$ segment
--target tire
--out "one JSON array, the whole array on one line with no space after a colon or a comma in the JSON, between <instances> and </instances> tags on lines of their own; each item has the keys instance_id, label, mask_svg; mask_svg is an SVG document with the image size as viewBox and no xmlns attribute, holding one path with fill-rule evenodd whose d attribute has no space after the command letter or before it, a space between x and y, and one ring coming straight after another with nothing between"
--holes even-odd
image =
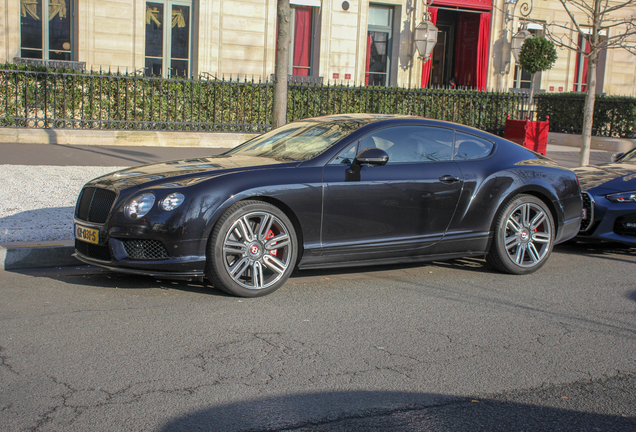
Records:
<instances>
[{"instance_id":1,"label":"tire","mask_svg":"<svg viewBox=\"0 0 636 432\"><path fill-rule=\"evenodd\" d=\"M293 225L287 216L275 206L261 201L242 201L229 208L217 222L210 238L207 253L206 274L214 286L230 294L241 297L256 297L270 294L282 286L287 280L295 267L298 251L297 237Z\"/></svg>"},{"instance_id":2,"label":"tire","mask_svg":"<svg viewBox=\"0 0 636 432\"><path fill-rule=\"evenodd\" d=\"M491 265L500 271L512 274L529 274L541 268L548 259L554 246L555 230L552 214L546 204L536 197L523 194L516 197L501 209L496 218L494 237L488 254L486 258Z\"/></svg>"}]
</instances>

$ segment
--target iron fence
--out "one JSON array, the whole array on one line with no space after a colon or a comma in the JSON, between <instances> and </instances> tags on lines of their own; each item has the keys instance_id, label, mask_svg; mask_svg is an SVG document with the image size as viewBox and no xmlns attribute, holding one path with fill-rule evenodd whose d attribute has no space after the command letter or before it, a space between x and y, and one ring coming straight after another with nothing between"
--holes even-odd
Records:
<instances>
[{"instance_id":1,"label":"iron fence","mask_svg":"<svg viewBox=\"0 0 636 432\"><path fill-rule=\"evenodd\" d=\"M194 79L148 77L138 74L96 72L15 70L7 68L0 70L0 127L148 131L263 132L271 129L273 105L273 82L242 79L217 79L210 76ZM506 114L520 112L527 108L527 95L520 94L441 89L416 89L381 87L358 87L318 83L290 83L288 95L288 121L310 117L343 113L372 113L416 115L460 123L502 135L504 130Z\"/></svg>"}]
</instances>

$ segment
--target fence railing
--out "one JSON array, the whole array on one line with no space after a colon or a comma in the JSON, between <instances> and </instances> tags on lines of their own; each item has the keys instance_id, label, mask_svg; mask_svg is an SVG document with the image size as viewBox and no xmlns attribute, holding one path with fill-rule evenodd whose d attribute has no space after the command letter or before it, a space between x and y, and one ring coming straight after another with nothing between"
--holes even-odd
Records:
<instances>
[{"instance_id":1,"label":"fence railing","mask_svg":"<svg viewBox=\"0 0 636 432\"><path fill-rule=\"evenodd\" d=\"M157 78L134 74L94 72L64 72L0 69L0 127L155 131L264 132L272 127L273 83L250 80L241 80ZM460 123L502 135L505 127L506 114L523 111L527 105L527 95L466 90L432 89L414 89L383 87L357 87L329 84L291 83L288 94L288 121L310 117L342 113L372 113L416 115Z\"/></svg>"}]
</instances>

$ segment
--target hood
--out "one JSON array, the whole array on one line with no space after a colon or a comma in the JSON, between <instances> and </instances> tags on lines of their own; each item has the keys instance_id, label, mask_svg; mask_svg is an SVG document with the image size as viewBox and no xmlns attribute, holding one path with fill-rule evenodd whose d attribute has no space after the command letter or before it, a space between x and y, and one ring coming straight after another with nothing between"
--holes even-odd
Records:
<instances>
[{"instance_id":1,"label":"hood","mask_svg":"<svg viewBox=\"0 0 636 432\"><path fill-rule=\"evenodd\" d=\"M101 186L116 189L122 189L134 186L140 186L147 183L154 182L153 186L177 187L190 185L227 172L243 171L289 163L289 161L280 161L270 158L256 157L241 155L217 155L208 157L177 160L133 167L111 173L93 180L88 184ZM298 164L294 161L293 165Z\"/></svg>"},{"instance_id":2,"label":"hood","mask_svg":"<svg viewBox=\"0 0 636 432\"><path fill-rule=\"evenodd\" d=\"M582 167L573 169L579 179L582 191L587 191L600 186L604 189L618 192L636 190L636 164L630 163L614 163L608 164Z\"/></svg>"}]
</instances>

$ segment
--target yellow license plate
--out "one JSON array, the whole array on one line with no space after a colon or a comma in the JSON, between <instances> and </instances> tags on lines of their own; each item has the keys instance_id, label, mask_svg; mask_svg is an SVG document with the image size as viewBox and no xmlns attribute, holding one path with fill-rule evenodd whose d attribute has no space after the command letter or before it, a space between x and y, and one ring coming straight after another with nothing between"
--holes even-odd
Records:
<instances>
[{"instance_id":1,"label":"yellow license plate","mask_svg":"<svg viewBox=\"0 0 636 432\"><path fill-rule=\"evenodd\" d=\"M99 234L98 230L85 227L76 224L75 229L75 238L89 243L98 244L99 240Z\"/></svg>"}]
</instances>

